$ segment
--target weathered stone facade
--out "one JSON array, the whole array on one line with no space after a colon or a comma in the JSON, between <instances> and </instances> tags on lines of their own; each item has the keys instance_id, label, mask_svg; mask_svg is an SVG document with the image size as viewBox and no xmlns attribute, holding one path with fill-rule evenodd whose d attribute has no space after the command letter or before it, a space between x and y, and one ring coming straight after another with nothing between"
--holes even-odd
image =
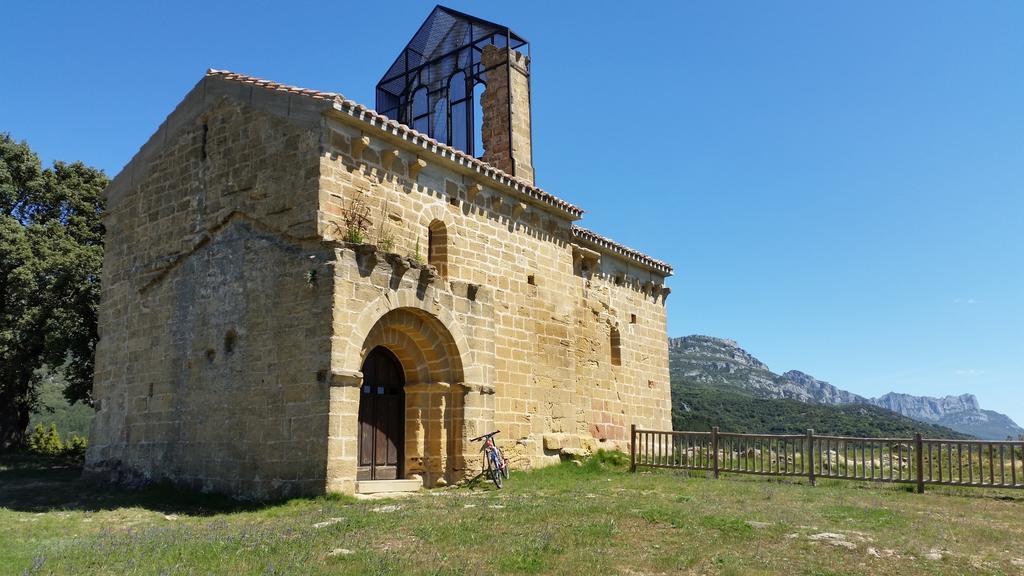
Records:
<instances>
[{"instance_id":1,"label":"weathered stone facade","mask_svg":"<svg viewBox=\"0 0 1024 576\"><path fill-rule=\"evenodd\" d=\"M660 429L671 425L665 307L669 266L574 226L582 211L534 187L529 161L512 163L520 180L333 94L303 90L235 74L210 71L108 188L107 236L95 388L98 410L86 462L89 473L147 480L167 479L193 487L255 498L356 490L363 360L378 345L395 354L404 373L404 428L400 477L420 479L426 487L457 481L480 469L479 446L468 439L497 428L497 439L516 468L548 464L567 451L627 447L629 424ZM506 155L529 154L527 104L525 147L513 137ZM353 214L368 215L361 234L353 234Z\"/></svg>"}]
</instances>

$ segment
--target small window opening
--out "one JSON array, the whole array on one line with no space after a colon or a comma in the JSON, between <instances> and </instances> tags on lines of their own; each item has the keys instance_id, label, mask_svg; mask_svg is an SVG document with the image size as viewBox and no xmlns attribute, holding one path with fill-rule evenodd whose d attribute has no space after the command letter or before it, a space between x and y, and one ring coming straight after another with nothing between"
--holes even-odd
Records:
<instances>
[{"instance_id":1,"label":"small window opening","mask_svg":"<svg viewBox=\"0 0 1024 576\"><path fill-rule=\"evenodd\" d=\"M621 366L621 338L619 330L616 328L612 327L610 334L611 360L611 364L614 366Z\"/></svg>"},{"instance_id":2,"label":"small window opening","mask_svg":"<svg viewBox=\"0 0 1024 576\"><path fill-rule=\"evenodd\" d=\"M234 329L229 329L226 333L224 337L223 349L226 354L230 354L234 351L237 338L237 334Z\"/></svg>"},{"instance_id":3,"label":"small window opening","mask_svg":"<svg viewBox=\"0 0 1024 576\"><path fill-rule=\"evenodd\" d=\"M630 323L632 324L636 324L637 322L637 318L636 314L630 314Z\"/></svg>"},{"instance_id":4,"label":"small window opening","mask_svg":"<svg viewBox=\"0 0 1024 576\"><path fill-rule=\"evenodd\" d=\"M148 395L149 397L153 397L154 393L154 384L149 382L148 387Z\"/></svg>"},{"instance_id":5,"label":"small window opening","mask_svg":"<svg viewBox=\"0 0 1024 576\"><path fill-rule=\"evenodd\" d=\"M536 282L535 275L531 275L533 274L527 276L527 284L536 286Z\"/></svg>"},{"instance_id":6,"label":"small window opening","mask_svg":"<svg viewBox=\"0 0 1024 576\"><path fill-rule=\"evenodd\" d=\"M429 224L428 233L428 263L436 268L440 276L446 277L448 273L447 266L448 253L447 238L447 232L444 223L438 220L435 220Z\"/></svg>"}]
</instances>

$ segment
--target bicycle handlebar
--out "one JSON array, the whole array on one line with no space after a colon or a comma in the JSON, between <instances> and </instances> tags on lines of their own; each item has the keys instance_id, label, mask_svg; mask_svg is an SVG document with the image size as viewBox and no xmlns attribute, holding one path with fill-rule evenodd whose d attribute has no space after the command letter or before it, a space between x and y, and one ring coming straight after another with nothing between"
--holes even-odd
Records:
<instances>
[{"instance_id":1,"label":"bicycle handlebar","mask_svg":"<svg viewBox=\"0 0 1024 576\"><path fill-rule=\"evenodd\" d=\"M490 433L484 434L470 440L471 442L475 442L483 440L483 439L492 437L497 434L500 433L500 430L497 430Z\"/></svg>"}]
</instances>

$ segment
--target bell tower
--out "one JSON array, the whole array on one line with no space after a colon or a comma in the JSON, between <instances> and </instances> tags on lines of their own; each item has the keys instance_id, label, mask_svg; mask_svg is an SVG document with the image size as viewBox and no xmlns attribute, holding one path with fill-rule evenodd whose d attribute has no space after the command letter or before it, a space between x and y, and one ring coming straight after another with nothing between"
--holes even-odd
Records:
<instances>
[{"instance_id":1,"label":"bell tower","mask_svg":"<svg viewBox=\"0 0 1024 576\"><path fill-rule=\"evenodd\" d=\"M511 175L533 184L531 121L530 112L530 57L528 41L506 27L441 6L436 6L379 82L376 91L377 111L439 141L483 160Z\"/></svg>"}]
</instances>

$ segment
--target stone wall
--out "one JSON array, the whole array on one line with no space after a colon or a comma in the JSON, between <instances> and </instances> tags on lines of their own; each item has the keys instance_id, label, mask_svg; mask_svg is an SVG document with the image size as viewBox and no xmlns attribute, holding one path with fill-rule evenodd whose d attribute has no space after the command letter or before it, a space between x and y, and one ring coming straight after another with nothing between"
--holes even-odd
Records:
<instances>
[{"instance_id":1,"label":"stone wall","mask_svg":"<svg viewBox=\"0 0 1024 576\"><path fill-rule=\"evenodd\" d=\"M449 163L431 157L383 132L370 131L339 114L328 119L325 155L322 160L320 232L327 239L342 240L346 233L346 215L354 209L369 214L367 242L378 245L384 239L392 251L412 259L426 259L431 223L442 222L446 233L447 274L435 285L475 287L488 295L488 312L482 316L469 313L459 299L439 306L435 296L423 293L419 300L451 317L444 323L471 335L459 352L467 359L465 385L493 391L492 406L466 415L466 429L454 434L465 439L496 428L503 430L498 439L518 468L556 462L564 452L610 448L628 449L628 426L670 427L670 411L664 293L651 287L663 284L663 276L615 254L583 249L593 257L594 267L584 272L577 259L570 217ZM335 371L353 374L370 348L350 335L352 317L358 316L373 298L385 298L401 289L380 280L367 284L363 276L349 269L347 277L335 279L338 287L355 282L335 304ZM471 448L446 480L458 479L481 464ZM612 365L611 330L618 331L620 366ZM345 416L354 422L356 405L351 400ZM422 425L410 418L407 429Z\"/></svg>"},{"instance_id":2,"label":"stone wall","mask_svg":"<svg viewBox=\"0 0 1024 576\"><path fill-rule=\"evenodd\" d=\"M483 117L482 127L483 159L490 164L510 174L532 184L535 178L532 162L532 138L529 70L530 63L526 56L514 50L503 49L493 45L486 45L482 51L481 63L486 71L486 88L482 96L481 106Z\"/></svg>"},{"instance_id":3,"label":"stone wall","mask_svg":"<svg viewBox=\"0 0 1024 576\"><path fill-rule=\"evenodd\" d=\"M476 449L467 440L482 433L480 422L493 422L493 388L483 384L491 379L485 368L493 363L489 342L493 341L493 308L490 289L439 277L434 269L407 256L352 246L339 252L335 274L328 483L329 490L351 492L356 474L356 432L358 419L360 374L363 359L377 345L385 346L397 356L405 371L406 420L403 476L421 478L431 486L462 476L467 455Z\"/></svg>"},{"instance_id":4,"label":"stone wall","mask_svg":"<svg viewBox=\"0 0 1024 576\"><path fill-rule=\"evenodd\" d=\"M552 463L565 453L604 447L626 449L628 424L665 429L670 423L663 275L626 257L573 236L574 211L425 143L408 142L397 130L348 111L336 102L209 77L198 85L108 189L107 237L95 389L98 410L86 463L89 473L147 480L170 479L190 486L252 497L354 490L361 360L378 344L393 350L407 372L404 474L434 485L462 479L482 465L471 438L492 429L517 468Z\"/></svg>"},{"instance_id":5,"label":"stone wall","mask_svg":"<svg viewBox=\"0 0 1024 576\"><path fill-rule=\"evenodd\" d=\"M140 481L167 479L193 487L255 497L322 492L325 477L330 327L332 253L317 240L315 227L319 139L319 112L307 123L266 109L288 110L287 97L241 90L233 83L204 79L108 189L107 234L94 391L98 409L86 462L90 474Z\"/></svg>"}]
</instances>

